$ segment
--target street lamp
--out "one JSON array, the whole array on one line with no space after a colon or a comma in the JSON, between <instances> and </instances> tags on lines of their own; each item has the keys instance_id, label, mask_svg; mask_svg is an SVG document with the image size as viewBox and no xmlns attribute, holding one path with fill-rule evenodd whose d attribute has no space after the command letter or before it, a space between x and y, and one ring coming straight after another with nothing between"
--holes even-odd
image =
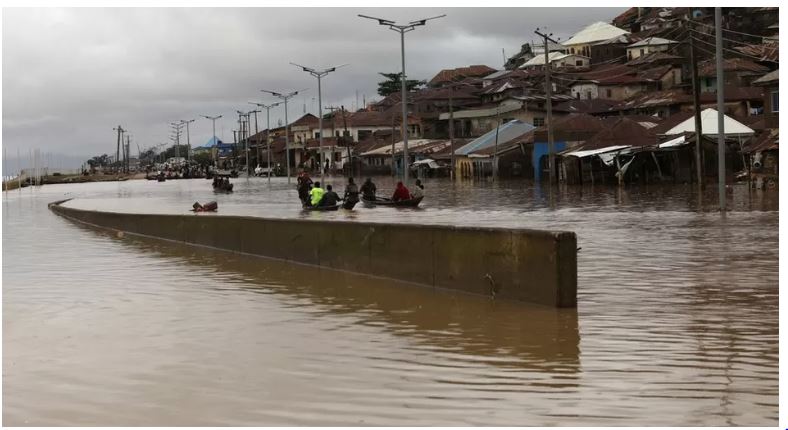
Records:
<instances>
[{"instance_id":1,"label":"street lamp","mask_svg":"<svg viewBox=\"0 0 788 430\"><path fill-rule=\"evenodd\" d=\"M266 109L267 131L266 130L267 152L267 164L268 172L267 176L269 188L271 181L271 175L272 171L271 166L270 135L270 109L277 106L283 102L279 102L273 103L269 105L261 104L253 102L248 102L262 108Z\"/></svg>"},{"instance_id":2,"label":"street lamp","mask_svg":"<svg viewBox=\"0 0 788 430\"><path fill-rule=\"evenodd\" d=\"M407 24L402 25L398 25L393 21L359 14L358 16L364 18L378 21L379 25L387 26L392 30L400 33L401 39L401 46L402 68L401 76L402 106L402 118L403 124L402 129L404 149L403 150L404 182L407 184L409 172L408 153L408 139L407 116L406 85L405 62L404 34L415 29L415 27L425 25L427 21L439 18L445 17L445 14L429 18L412 21Z\"/></svg>"},{"instance_id":3,"label":"street lamp","mask_svg":"<svg viewBox=\"0 0 788 430\"><path fill-rule=\"evenodd\" d=\"M322 94L321 78L341 67L348 65L346 63L339 66L330 67L323 70L316 70L312 68L296 64L291 62L291 64L301 68L313 76L317 78L318 84L318 96L319 118L319 153L320 155L319 164L321 175L321 181L324 181L324 164L323 159L324 155L322 150L323 136Z\"/></svg>"},{"instance_id":4,"label":"street lamp","mask_svg":"<svg viewBox=\"0 0 788 430\"><path fill-rule=\"evenodd\" d=\"M204 118L212 120L213 138L215 143L216 149L214 153L214 163L216 163L216 157L218 157L218 138L216 137L215 130L215 121L220 118L222 118L222 114L214 117L204 115L200 115Z\"/></svg>"},{"instance_id":5,"label":"street lamp","mask_svg":"<svg viewBox=\"0 0 788 430\"><path fill-rule=\"evenodd\" d=\"M289 131L288 116L287 101L302 91L306 91L303 89L301 90L295 91L287 94L283 94L267 90L260 90L263 92L269 93L283 100L285 111L285 127L286 149L286 166L287 178L289 184L291 182L290 175L290 165L289 142Z\"/></svg>"}]
</instances>

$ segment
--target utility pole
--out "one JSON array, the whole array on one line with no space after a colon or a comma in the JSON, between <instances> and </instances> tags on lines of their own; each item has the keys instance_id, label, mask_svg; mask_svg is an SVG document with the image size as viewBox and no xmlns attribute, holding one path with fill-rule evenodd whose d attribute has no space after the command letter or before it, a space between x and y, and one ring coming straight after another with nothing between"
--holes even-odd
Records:
<instances>
[{"instance_id":1,"label":"utility pole","mask_svg":"<svg viewBox=\"0 0 788 430\"><path fill-rule=\"evenodd\" d=\"M300 92L306 89L296 91L286 94L265 90L260 90L263 92L269 93L283 100L285 112L285 121L286 155L286 165L287 177L288 185L291 181L290 167L289 140L289 131L288 114L287 101L291 98L295 96Z\"/></svg>"},{"instance_id":2,"label":"utility pole","mask_svg":"<svg viewBox=\"0 0 788 430\"><path fill-rule=\"evenodd\" d=\"M317 78L318 86L318 99L319 121L319 151L320 157L319 157L321 177L321 181L324 181L324 165L323 161L324 155L322 147L323 147L323 125L322 102L322 94L321 79L329 73L334 71L338 68L348 64L345 64L324 69L325 70L316 70L316 69L292 63L291 64L301 68L304 71Z\"/></svg>"},{"instance_id":3,"label":"utility pole","mask_svg":"<svg viewBox=\"0 0 788 430\"><path fill-rule=\"evenodd\" d=\"M690 41L690 55L692 83L694 111L696 145L695 150L697 180L699 189L703 188L701 147L702 143L702 124L701 115L700 92L700 86L698 74L698 60L695 48L695 40L691 30L689 35Z\"/></svg>"},{"instance_id":4,"label":"utility pole","mask_svg":"<svg viewBox=\"0 0 788 430\"><path fill-rule=\"evenodd\" d=\"M450 83L449 104L449 129L450 151L450 179L455 179L455 165L454 142L454 137L453 96L454 89Z\"/></svg>"},{"instance_id":5,"label":"utility pole","mask_svg":"<svg viewBox=\"0 0 788 430\"><path fill-rule=\"evenodd\" d=\"M181 124L182 123L186 125L187 139L187 160L190 161L191 146L190 145L190 136L189 125L190 123L195 121L195 119L190 119L192 120L181 120Z\"/></svg>"},{"instance_id":6,"label":"utility pole","mask_svg":"<svg viewBox=\"0 0 788 430\"><path fill-rule=\"evenodd\" d=\"M122 134L124 131L122 127L123 126L118 125L117 127L112 129L117 131L116 157L115 162L119 164L117 164L117 169L119 169L120 165L120 147L122 139ZM116 171L117 174L117 170Z\"/></svg>"},{"instance_id":7,"label":"utility pole","mask_svg":"<svg viewBox=\"0 0 788 430\"><path fill-rule=\"evenodd\" d=\"M545 73L545 86L547 113L548 142L549 164L549 179L551 188L555 183L555 155L552 115L552 96L551 73L551 67L549 59L549 42L559 43L551 38L552 34L541 33L538 28L534 33L540 36L544 39Z\"/></svg>"},{"instance_id":8,"label":"utility pole","mask_svg":"<svg viewBox=\"0 0 788 430\"><path fill-rule=\"evenodd\" d=\"M418 26L424 26L427 21L447 16L445 14L429 18L412 21L407 24L402 25L398 25L393 21L359 14L358 16L364 18L378 21L379 25L387 26L392 30L400 33L401 39L401 60L402 64L401 79L402 124L403 148L403 163L404 171L403 175L404 179L403 182L407 185L409 172L408 151L407 94L406 74L405 65L405 53L404 34L414 30Z\"/></svg>"},{"instance_id":9,"label":"utility pole","mask_svg":"<svg viewBox=\"0 0 788 430\"><path fill-rule=\"evenodd\" d=\"M725 174L725 141L724 120L725 116L724 109L724 82L723 49L722 18L720 7L715 7L716 58L717 101L718 117L718 187L720 211L724 213L726 211Z\"/></svg>"},{"instance_id":10,"label":"utility pole","mask_svg":"<svg viewBox=\"0 0 788 430\"><path fill-rule=\"evenodd\" d=\"M498 169L498 156L497 152L498 148L498 142L500 123L500 101L497 106L496 115L496 128L494 149L492 170L493 180L497 181Z\"/></svg>"},{"instance_id":11,"label":"utility pole","mask_svg":"<svg viewBox=\"0 0 788 430\"><path fill-rule=\"evenodd\" d=\"M176 157L180 158L181 157L180 148L180 136L182 132L183 123L181 122L173 122L175 123L170 123L175 134L176 153Z\"/></svg>"},{"instance_id":12,"label":"utility pole","mask_svg":"<svg viewBox=\"0 0 788 430\"><path fill-rule=\"evenodd\" d=\"M125 152L124 156L125 162L125 169L126 173L130 173L130 135L127 134L126 137L127 139L125 147Z\"/></svg>"}]
</instances>

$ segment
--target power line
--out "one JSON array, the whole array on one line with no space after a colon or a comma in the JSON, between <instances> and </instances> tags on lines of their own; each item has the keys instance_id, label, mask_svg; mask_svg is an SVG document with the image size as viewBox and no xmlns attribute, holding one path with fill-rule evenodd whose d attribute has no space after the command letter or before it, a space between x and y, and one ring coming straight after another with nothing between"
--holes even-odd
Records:
<instances>
[{"instance_id":1,"label":"power line","mask_svg":"<svg viewBox=\"0 0 788 430\"><path fill-rule=\"evenodd\" d=\"M767 36L761 36L748 33L731 30L727 29L723 29L723 33L726 32L747 36L759 39L763 39ZM716 28L715 27L711 25L696 21L693 21L693 23L699 25L712 29Z\"/></svg>"},{"instance_id":2,"label":"power line","mask_svg":"<svg viewBox=\"0 0 788 430\"><path fill-rule=\"evenodd\" d=\"M747 46L757 45L757 44L739 41L729 39L723 36L723 40L729 42L740 45ZM715 34L705 33L699 31L694 29L690 29L690 31L696 34L708 37L715 38Z\"/></svg>"},{"instance_id":3,"label":"power line","mask_svg":"<svg viewBox=\"0 0 788 430\"><path fill-rule=\"evenodd\" d=\"M765 59L742 53L738 51L727 48L722 49L733 54L754 59L754 60L762 62L769 62L779 64L779 62L775 60L771 60ZM693 40L712 46L716 45L698 38L693 38Z\"/></svg>"}]
</instances>

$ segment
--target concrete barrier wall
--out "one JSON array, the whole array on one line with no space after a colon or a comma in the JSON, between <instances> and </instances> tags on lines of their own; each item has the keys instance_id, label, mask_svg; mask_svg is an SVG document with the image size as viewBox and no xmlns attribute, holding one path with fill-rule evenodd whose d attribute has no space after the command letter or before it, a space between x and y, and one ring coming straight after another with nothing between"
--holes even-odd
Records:
<instances>
[{"instance_id":1,"label":"concrete barrier wall","mask_svg":"<svg viewBox=\"0 0 788 430\"><path fill-rule=\"evenodd\" d=\"M74 220L110 229L243 253L388 278L436 287L560 307L576 307L577 273L577 251L575 234L570 232L553 232L519 229L478 228L426 225L368 223L331 220L277 219L206 214L180 215L129 214L81 210L65 207L56 202L49 205L54 212Z\"/></svg>"}]
</instances>

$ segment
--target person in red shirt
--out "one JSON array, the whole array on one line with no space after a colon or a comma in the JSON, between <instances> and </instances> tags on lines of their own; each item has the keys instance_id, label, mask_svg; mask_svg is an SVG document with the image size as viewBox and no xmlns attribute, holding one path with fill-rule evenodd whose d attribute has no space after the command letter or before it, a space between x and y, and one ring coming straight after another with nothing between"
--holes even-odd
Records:
<instances>
[{"instance_id":1,"label":"person in red shirt","mask_svg":"<svg viewBox=\"0 0 788 430\"><path fill-rule=\"evenodd\" d=\"M401 181L398 182L394 193L392 197L392 201L410 200L410 193L408 189L404 185Z\"/></svg>"}]
</instances>

